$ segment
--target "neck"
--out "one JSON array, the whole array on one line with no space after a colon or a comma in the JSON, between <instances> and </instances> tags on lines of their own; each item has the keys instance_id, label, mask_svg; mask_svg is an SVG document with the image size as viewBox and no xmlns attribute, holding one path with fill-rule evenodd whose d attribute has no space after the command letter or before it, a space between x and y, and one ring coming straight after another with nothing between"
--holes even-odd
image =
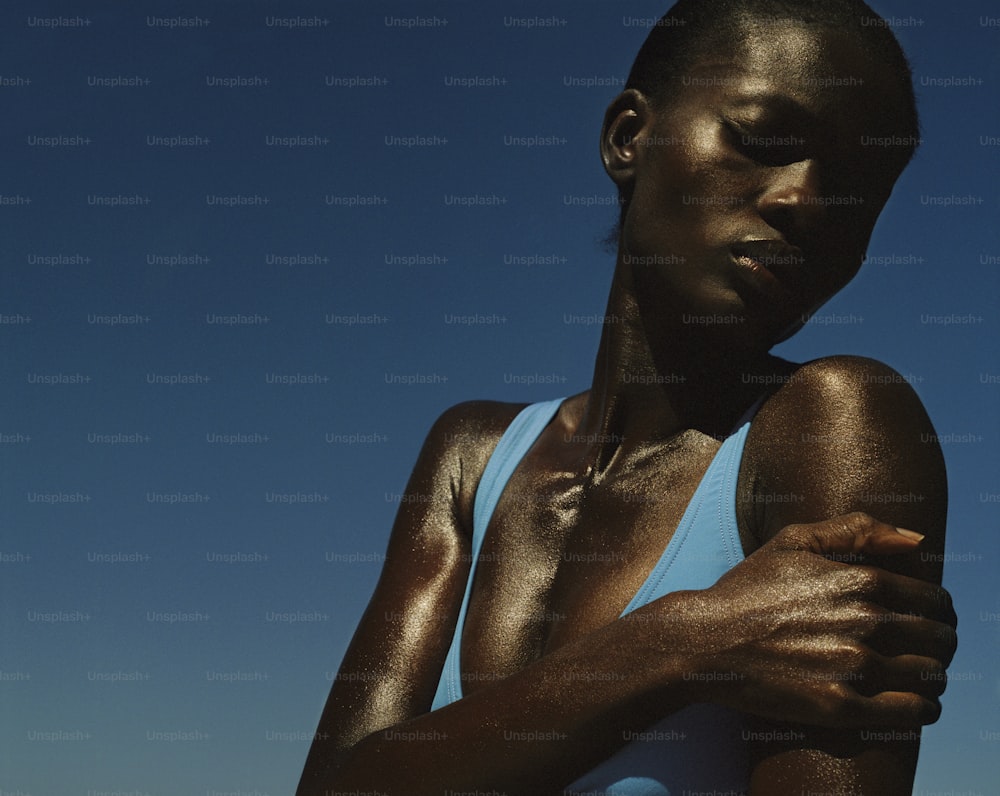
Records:
<instances>
[{"instance_id":1,"label":"neck","mask_svg":"<svg viewBox=\"0 0 1000 796\"><path fill-rule=\"evenodd\" d=\"M763 351L736 350L733 345L722 345L705 329L682 328L672 340L651 342L643 326L635 296L620 266L612 285L591 386L577 430L578 436L589 441L585 455L584 470L597 479L620 454L636 451L639 447L664 441L692 429L717 438L725 437L748 409L770 386L782 383L794 366Z\"/></svg>"}]
</instances>

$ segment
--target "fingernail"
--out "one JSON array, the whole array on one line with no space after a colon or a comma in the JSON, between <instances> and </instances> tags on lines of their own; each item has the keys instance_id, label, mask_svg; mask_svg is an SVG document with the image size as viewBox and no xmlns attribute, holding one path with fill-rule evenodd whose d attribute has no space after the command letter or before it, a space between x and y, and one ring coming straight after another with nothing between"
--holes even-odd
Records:
<instances>
[{"instance_id":1,"label":"fingernail","mask_svg":"<svg viewBox=\"0 0 1000 796\"><path fill-rule=\"evenodd\" d=\"M906 537L914 540L919 542L925 538L925 536L916 532L909 530L897 527L896 529L898 533Z\"/></svg>"}]
</instances>

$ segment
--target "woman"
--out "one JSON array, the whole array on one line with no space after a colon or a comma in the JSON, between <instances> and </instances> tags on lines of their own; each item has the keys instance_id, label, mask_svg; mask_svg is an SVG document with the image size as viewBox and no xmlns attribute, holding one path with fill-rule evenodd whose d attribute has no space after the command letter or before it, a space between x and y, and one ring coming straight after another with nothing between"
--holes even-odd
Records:
<instances>
[{"instance_id":1,"label":"woman","mask_svg":"<svg viewBox=\"0 0 1000 796\"><path fill-rule=\"evenodd\" d=\"M602 161L623 198L617 261L591 389L579 395L531 406L478 402L453 407L436 422L420 454L395 523L382 576L332 688L298 793L753 793L910 793L922 725L936 721L955 637L950 597L940 586L946 502L944 462L922 404L903 379L882 363L848 356L792 364L767 353L855 276L881 209L915 148L918 133L909 68L887 25L861 2L680 1L649 34L622 93L607 110L601 136Z\"/></svg>"}]
</instances>

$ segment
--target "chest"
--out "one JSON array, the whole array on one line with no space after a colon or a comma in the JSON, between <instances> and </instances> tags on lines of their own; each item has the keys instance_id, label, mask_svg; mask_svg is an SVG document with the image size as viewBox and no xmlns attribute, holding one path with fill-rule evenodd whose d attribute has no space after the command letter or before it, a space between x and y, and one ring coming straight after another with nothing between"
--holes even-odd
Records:
<instances>
[{"instance_id":1,"label":"chest","mask_svg":"<svg viewBox=\"0 0 1000 796\"><path fill-rule=\"evenodd\" d=\"M618 618L664 554L720 443L700 434L667 452L655 449L644 452L595 485L541 456L526 457L508 482L491 518L479 556L462 637L462 666L467 694L478 684L509 675L540 657Z\"/></svg>"}]
</instances>

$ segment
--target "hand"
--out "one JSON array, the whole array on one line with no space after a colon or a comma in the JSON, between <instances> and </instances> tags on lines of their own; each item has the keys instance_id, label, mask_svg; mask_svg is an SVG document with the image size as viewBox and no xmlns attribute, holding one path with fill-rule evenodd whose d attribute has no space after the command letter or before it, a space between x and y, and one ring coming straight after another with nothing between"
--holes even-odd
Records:
<instances>
[{"instance_id":1,"label":"hand","mask_svg":"<svg viewBox=\"0 0 1000 796\"><path fill-rule=\"evenodd\" d=\"M946 685L945 670L955 653L957 621L948 592L936 585L866 564L866 555L895 555L914 551L920 539L860 512L809 524L790 525L699 595L698 613L703 639L696 669L690 675L704 683L709 700L773 719L834 727L886 726L913 727L936 722L941 710L939 698Z\"/></svg>"}]
</instances>

